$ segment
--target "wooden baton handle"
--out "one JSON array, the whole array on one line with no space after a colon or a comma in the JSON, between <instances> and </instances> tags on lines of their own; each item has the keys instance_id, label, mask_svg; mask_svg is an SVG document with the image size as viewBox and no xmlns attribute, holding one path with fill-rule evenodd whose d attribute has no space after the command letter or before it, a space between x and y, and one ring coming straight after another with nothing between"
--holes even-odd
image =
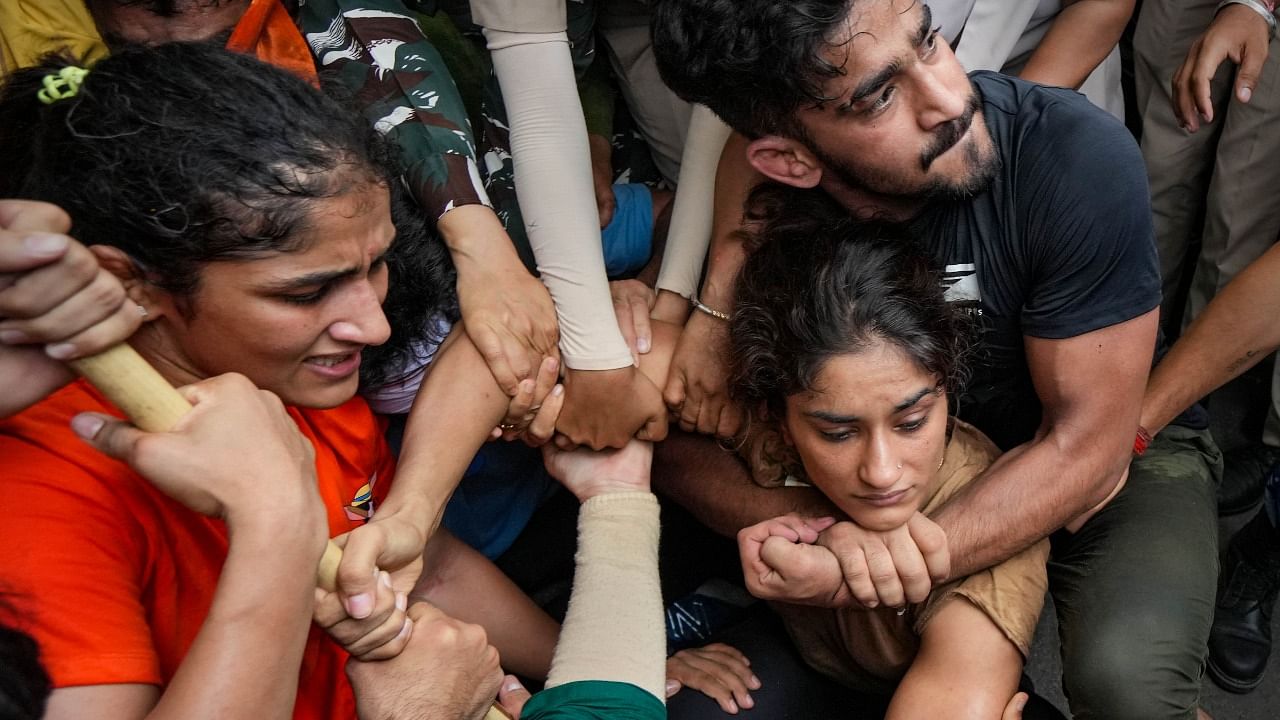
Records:
<instances>
[{"instance_id":1,"label":"wooden baton handle","mask_svg":"<svg viewBox=\"0 0 1280 720\"><path fill-rule=\"evenodd\" d=\"M140 355L128 344L122 343L97 354L70 361L70 365L91 383L127 416L134 425L148 432L164 432L169 430L192 408L191 404ZM343 552L333 541L328 540L317 570L317 585L330 592L335 591L337 570ZM483 720L509 720L510 715L494 704L485 715Z\"/></svg>"}]
</instances>

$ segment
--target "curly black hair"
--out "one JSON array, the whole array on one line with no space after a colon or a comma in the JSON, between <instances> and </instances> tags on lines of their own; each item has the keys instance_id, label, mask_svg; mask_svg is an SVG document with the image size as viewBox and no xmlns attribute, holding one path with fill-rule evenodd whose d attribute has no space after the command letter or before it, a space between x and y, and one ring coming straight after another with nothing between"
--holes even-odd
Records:
<instances>
[{"instance_id":1,"label":"curly black hair","mask_svg":"<svg viewBox=\"0 0 1280 720\"><path fill-rule=\"evenodd\" d=\"M433 315L457 316L453 269L444 246L406 195L388 146L363 117L288 72L207 44L176 43L150 48L130 48L104 59L89 72L76 96L45 105L36 99L45 77L70 64L54 57L41 65L14 73L0 90L0 156L7 160L0 177L0 196L41 200L60 205L73 219L72 235L87 245L102 244L121 248L156 286L181 296L197 289L203 264L297 249L315 202L373 182L390 188L397 238L389 256L391 286L384 306L392 329L391 341L366 353L361 376L368 385L382 382L393 369L405 365L414 341L431 332Z\"/></svg>"},{"instance_id":2,"label":"curly black hair","mask_svg":"<svg viewBox=\"0 0 1280 720\"><path fill-rule=\"evenodd\" d=\"M844 71L824 58L824 53L836 43L856 0L795 0L787 3L774 0L661 0L655 7L652 28L655 57L664 82L685 100L706 105L732 128L751 138L774 134L800 138L804 135L794 116L797 109L830 101L823 89L826 82Z\"/></svg>"},{"instance_id":3,"label":"curly black hair","mask_svg":"<svg viewBox=\"0 0 1280 720\"><path fill-rule=\"evenodd\" d=\"M901 226L857 222L823 192L769 184L756 189L750 200L754 250L740 272L730 329L730 392L741 404L777 421L784 415L786 397L812 389L825 362L833 356L858 352L881 340L902 350L925 370L938 376L943 389L957 392L966 380L972 326L963 312L948 303L931 260L918 250Z\"/></svg>"}]
</instances>

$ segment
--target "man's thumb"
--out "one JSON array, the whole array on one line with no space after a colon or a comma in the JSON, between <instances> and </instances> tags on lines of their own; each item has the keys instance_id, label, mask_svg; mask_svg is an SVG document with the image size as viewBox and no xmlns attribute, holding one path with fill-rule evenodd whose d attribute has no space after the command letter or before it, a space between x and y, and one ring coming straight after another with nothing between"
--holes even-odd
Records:
<instances>
[{"instance_id":1,"label":"man's thumb","mask_svg":"<svg viewBox=\"0 0 1280 720\"><path fill-rule=\"evenodd\" d=\"M129 458L136 443L145 433L121 420L97 413L86 412L78 414L72 418L70 425L74 433L101 452L116 459L125 460Z\"/></svg>"},{"instance_id":2,"label":"man's thumb","mask_svg":"<svg viewBox=\"0 0 1280 720\"><path fill-rule=\"evenodd\" d=\"M506 675L498 692L498 702L515 720L519 719L524 706L531 697L529 691L512 675Z\"/></svg>"}]
</instances>

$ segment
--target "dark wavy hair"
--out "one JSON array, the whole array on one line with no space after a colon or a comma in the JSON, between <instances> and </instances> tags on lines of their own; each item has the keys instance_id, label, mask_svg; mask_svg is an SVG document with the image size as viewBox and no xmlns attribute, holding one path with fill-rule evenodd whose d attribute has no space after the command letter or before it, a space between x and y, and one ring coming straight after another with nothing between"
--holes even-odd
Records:
<instances>
[{"instance_id":1,"label":"dark wavy hair","mask_svg":"<svg viewBox=\"0 0 1280 720\"><path fill-rule=\"evenodd\" d=\"M89 72L76 96L45 105L36 98L44 78L69 64L57 58L13 74L0 91L0 155L6 162L0 177L0 196L41 200L60 205L73 219L72 235L87 245L104 244L122 249L154 285L181 296L197 289L204 264L297 250L316 202L371 183L390 188L397 238L389 255L390 289L384 306L393 331L389 342L367 353L362 374L366 384L381 382L410 355L412 343L434 327L427 319L438 312L456 318L453 271L446 250L404 192L387 146L364 118L287 72L207 44L174 44L148 48L130 48L104 59Z\"/></svg>"},{"instance_id":2,"label":"dark wavy hair","mask_svg":"<svg viewBox=\"0 0 1280 720\"><path fill-rule=\"evenodd\" d=\"M822 57L844 27L855 0L661 0L656 5L652 26L655 57L664 82L685 100L706 105L731 127L751 138L774 134L802 138L803 132L793 116L801 106L818 105L831 99L823 93L823 84L843 71Z\"/></svg>"},{"instance_id":3,"label":"dark wavy hair","mask_svg":"<svg viewBox=\"0 0 1280 720\"><path fill-rule=\"evenodd\" d=\"M739 276L730 329L730 392L740 403L768 419L779 420L785 412L786 397L815 389L815 380L829 357L862 351L881 340L900 349L926 371L938 375L943 390L957 391L967 378L966 362L971 344L971 326L965 315L944 300L942 286L930 260L918 250L899 225L857 223L825 193L769 184L757 189L751 197L749 219L754 223L753 250Z\"/></svg>"}]
</instances>

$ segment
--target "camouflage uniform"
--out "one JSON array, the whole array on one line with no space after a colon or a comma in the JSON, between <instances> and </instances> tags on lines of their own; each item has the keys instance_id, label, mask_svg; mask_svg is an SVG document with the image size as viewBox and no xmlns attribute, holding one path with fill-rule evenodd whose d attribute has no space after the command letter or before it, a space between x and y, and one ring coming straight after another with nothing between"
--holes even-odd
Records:
<instances>
[{"instance_id":1,"label":"camouflage uniform","mask_svg":"<svg viewBox=\"0 0 1280 720\"><path fill-rule=\"evenodd\" d=\"M346 87L367 119L398 148L406 182L412 194L431 218L436 219L454 207L470 204L490 204L481 180L472 130L463 102L441 56L425 36L415 18L399 0L307 0L298 8L296 20L316 59L317 68Z\"/></svg>"}]
</instances>

